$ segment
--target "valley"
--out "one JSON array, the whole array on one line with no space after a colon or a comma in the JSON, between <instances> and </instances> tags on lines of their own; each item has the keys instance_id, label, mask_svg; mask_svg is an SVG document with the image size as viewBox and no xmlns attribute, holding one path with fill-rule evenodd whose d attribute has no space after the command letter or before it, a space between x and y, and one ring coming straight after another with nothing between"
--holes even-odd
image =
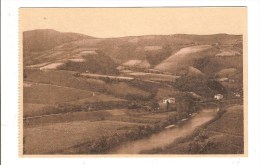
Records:
<instances>
[{"instance_id":1,"label":"valley","mask_svg":"<svg viewBox=\"0 0 260 165\"><path fill-rule=\"evenodd\" d=\"M155 154L165 153L170 154L178 154L179 147L182 154L194 153L187 145L196 145L192 138L200 135L198 131L204 130L209 138L221 146L227 146L226 150L216 149L207 150L207 153L218 154L225 153L238 154L243 152L243 66L242 35L219 34L211 35L188 35L184 34L166 35L137 36L113 38L97 38L80 34L58 32L54 30L46 29L24 32L23 71L23 153L28 155L37 154L136 154L144 153ZM232 140L237 140L236 146L224 144L225 136ZM138 152L130 148L135 145L146 146L151 146L158 141L158 145L140 148ZM169 141L161 146L157 138L165 138ZM227 128L219 131L223 124ZM236 126L233 131L231 127L234 123ZM225 135L232 130L231 135ZM229 120L234 117L233 123ZM206 112L208 108L211 112Z\"/></svg>"}]
</instances>

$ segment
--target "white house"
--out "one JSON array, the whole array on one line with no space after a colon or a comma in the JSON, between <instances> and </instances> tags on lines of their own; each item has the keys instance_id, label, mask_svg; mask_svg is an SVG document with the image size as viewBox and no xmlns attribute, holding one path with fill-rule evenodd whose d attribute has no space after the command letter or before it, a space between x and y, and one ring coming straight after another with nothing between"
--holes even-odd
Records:
<instances>
[{"instance_id":1,"label":"white house","mask_svg":"<svg viewBox=\"0 0 260 165\"><path fill-rule=\"evenodd\" d=\"M215 96L214 94L214 99L219 100L223 99L223 95L221 94L216 94Z\"/></svg>"},{"instance_id":2,"label":"white house","mask_svg":"<svg viewBox=\"0 0 260 165\"><path fill-rule=\"evenodd\" d=\"M163 100L159 102L159 106L160 108L158 109L165 110L175 110L176 108L176 102L175 98L166 98L168 99L163 99Z\"/></svg>"},{"instance_id":3,"label":"white house","mask_svg":"<svg viewBox=\"0 0 260 165\"><path fill-rule=\"evenodd\" d=\"M242 96L238 93L234 93L235 97L239 98L240 97Z\"/></svg>"},{"instance_id":4,"label":"white house","mask_svg":"<svg viewBox=\"0 0 260 165\"><path fill-rule=\"evenodd\" d=\"M171 104L175 104L176 100L175 102L175 98L169 98L167 99L163 99L163 103L167 103L167 102Z\"/></svg>"}]
</instances>

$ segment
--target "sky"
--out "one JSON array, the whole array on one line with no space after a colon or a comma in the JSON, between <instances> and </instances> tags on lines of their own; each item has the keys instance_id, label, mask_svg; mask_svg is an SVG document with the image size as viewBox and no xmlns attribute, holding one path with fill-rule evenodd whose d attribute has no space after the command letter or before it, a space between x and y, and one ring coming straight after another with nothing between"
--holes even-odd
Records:
<instances>
[{"instance_id":1,"label":"sky","mask_svg":"<svg viewBox=\"0 0 260 165\"><path fill-rule=\"evenodd\" d=\"M103 38L110 37L135 36L144 35L157 35L180 34L215 34L219 33L236 34L246 34L246 25L247 11L245 7L205 7L203 8L196 7L192 8L20 8L20 30L25 31L39 29L52 29L63 32L72 32L84 34L95 37L99 37Z\"/></svg>"}]
</instances>

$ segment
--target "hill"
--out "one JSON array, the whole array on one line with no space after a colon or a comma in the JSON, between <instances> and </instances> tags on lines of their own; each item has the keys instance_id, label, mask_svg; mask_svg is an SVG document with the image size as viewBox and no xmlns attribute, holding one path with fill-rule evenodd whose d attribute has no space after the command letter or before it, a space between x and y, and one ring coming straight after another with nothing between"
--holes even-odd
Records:
<instances>
[{"instance_id":1,"label":"hill","mask_svg":"<svg viewBox=\"0 0 260 165\"><path fill-rule=\"evenodd\" d=\"M190 66L199 70L207 76L211 76L216 73L223 69L226 69L233 68L241 72L242 72L243 68L243 55L241 54L232 55L232 56L227 55L223 56L219 56L219 53L224 51L223 50L227 47L232 47L233 49L233 46L226 46L206 45L200 45L196 46L186 47L181 49L177 52L172 54L171 56L164 60L162 62L155 66L155 69L165 72L169 72L173 74L182 75L186 74L189 69Z\"/></svg>"},{"instance_id":2,"label":"hill","mask_svg":"<svg viewBox=\"0 0 260 165\"><path fill-rule=\"evenodd\" d=\"M216 73L216 76L221 78L226 77L227 77L227 78L232 76L238 73L238 70L234 68L230 68L226 69L223 69Z\"/></svg>"},{"instance_id":3,"label":"hill","mask_svg":"<svg viewBox=\"0 0 260 165\"><path fill-rule=\"evenodd\" d=\"M70 60L64 63L64 65L61 65L58 69L74 71L83 72L88 72L95 73L112 75L116 75L118 74L117 65L110 57L100 54L91 54L89 55L84 57L82 61L72 61Z\"/></svg>"},{"instance_id":4,"label":"hill","mask_svg":"<svg viewBox=\"0 0 260 165\"><path fill-rule=\"evenodd\" d=\"M185 34L163 35L132 36L113 38L96 38L81 34L73 33L63 33L53 30L46 29L44 30L36 30L24 32L24 38L23 42L24 48L24 66L45 66L46 64L69 63L73 65L78 63L84 61L86 56L93 55L99 55L101 51L103 56L109 59L109 61L118 66L123 65L132 65L132 62L135 61L134 67L139 68L148 68L179 75L186 74L190 66L197 69L207 76L214 74L222 69L234 68L242 72L242 62L243 58L242 54L243 50L242 43L242 36L240 35L217 34L213 35L193 35ZM105 62L98 66L98 68L107 67ZM90 69L84 68L84 70L92 70Z\"/></svg>"},{"instance_id":5,"label":"hill","mask_svg":"<svg viewBox=\"0 0 260 165\"><path fill-rule=\"evenodd\" d=\"M31 61L32 59L41 55L40 51L41 52L45 51L50 50L55 47L69 42L78 40L94 38L89 36L81 34L68 32L64 33L49 29L40 29L38 30L27 31L23 32L23 53L25 61L23 62ZM33 62L33 64L37 64L37 60L36 62Z\"/></svg>"},{"instance_id":6,"label":"hill","mask_svg":"<svg viewBox=\"0 0 260 165\"><path fill-rule=\"evenodd\" d=\"M179 51L170 56L170 57L163 61L154 68L158 70L159 70L176 74L180 74L190 66L191 66L194 64L195 60L207 58L205 57L211 57L215 55L218 50L214 47L210 45L200 45L198 46L193 46L180 49Z\"/></svg>"},{"instance_id":7,"label":"hill","mask_svg":"<svg viewBox=\"0 0 260 165\"><path fill-rule=\"evenodd\" d=\"M23 32L23 40L24 50L27 51L41 51L50 49L56 46L60 45L64 43L73 41L78 40L89 38L94 38L86 35L75 33L64 33L49 29L39 29L41 30L37 30L27 31Z\"/></svg>"}]
</instances>

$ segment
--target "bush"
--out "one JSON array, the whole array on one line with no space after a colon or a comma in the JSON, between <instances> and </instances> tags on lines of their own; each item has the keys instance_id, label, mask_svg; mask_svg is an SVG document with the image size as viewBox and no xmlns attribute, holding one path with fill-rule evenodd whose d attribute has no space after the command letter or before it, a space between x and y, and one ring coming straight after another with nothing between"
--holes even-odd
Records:
<instances>
[{"instance_id":1,"label":"bush","mask_svg":"<svg viewBox=\"0 0 260 165\"><path fill-rule=\"evenodd\" d=\"M108 149L109 147L107 139L105 136L103 136L97 140L95 140L91 146L91 153L95 153L98 154L102 153Z\"/></svg>"},{"instance_id":2,"label":"bush","mask_svg":"<svg viewBox=\"0 0 260 165\"><path fill-rule=\"evenodd\" d=\"M137 109L141 108L141 105L137 103L131 103L129 104L128 105L128 109Z\"/></svg>"},{"instance_id":3,"label":"bush","mask_svg":"<svg viewBox=\"0 0 260 165\"><path fill-rule=\"evenodd\" d=\"M188 117L188 113L184 112L179 112L176 116L176 120L181 120Z\"/></svg>"},{"instance_id":4,"label":"bush","mask_svg":"<svg viewBox=\"0 0 260 165\"><path fill-rule=\"evenodd\" d=\"M189 143L189 153L196 154L203 154L210 153L211 150L216 148L217 146L217 145L214 139L208 139L208 135L204 132L200 132L198 136L194 137L194 140L193 141Z\"/></svg>"}]
</instances>

